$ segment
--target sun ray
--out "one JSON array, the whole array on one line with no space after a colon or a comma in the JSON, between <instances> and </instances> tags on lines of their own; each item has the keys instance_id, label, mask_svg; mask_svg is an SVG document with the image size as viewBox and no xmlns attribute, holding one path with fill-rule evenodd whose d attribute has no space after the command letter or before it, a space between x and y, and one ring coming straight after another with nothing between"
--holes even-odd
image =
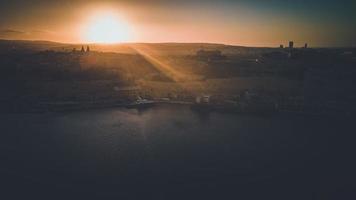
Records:
<instances>
[{"instance_id":1,"label":"sun ray","mask_svg":"<svg viewBox=\"0 0 356 200\"><path fill-rule=\"evenodd\" d=\"M156 57L151 49L147 45L143 45L139 44L141 45L136 45L132 47L135 50L154 66L156 69L172 80L178 85L180 89L184 90L191 94L197 93L194 91L186 84L183 83L188 80L187 75L174 69L174 67L169 64L168 64L161 59ZM199 82L195 82L195 85L200 89L198 90L202 91L204 87L203 83Z\"/></svg>"}]
</instances>

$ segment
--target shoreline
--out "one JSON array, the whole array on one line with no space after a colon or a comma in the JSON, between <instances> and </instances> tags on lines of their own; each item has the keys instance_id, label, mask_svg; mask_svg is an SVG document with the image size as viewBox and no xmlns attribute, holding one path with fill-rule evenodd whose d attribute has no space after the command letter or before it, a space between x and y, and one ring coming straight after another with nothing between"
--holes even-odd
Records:
<instances>
[{"instance_id":1,"label":"shoreline","mask_svg":"<svg viewBox=\"0 0 356 200\"><path fill-rule=\"evenodd\" d=\"M178 101L168 101L156 100L151 103L139 105L140 104L128 103L100 104L81 104L77 102L65 103L48 103L47 106L50 105L52 106L39 108L34 107L27 109L12 110L5 111L0 109L0 114L44 114L55 113L78 112L96 110L108 109L115 108L124 108L129 109L143 110L158 106L167 105L172 105L189 106L192 111L203 114L218 113L228 114L232 114L261 115L285 114L309 116L334 117L338 117L343 116L348 117L352 115L352 113L318 112L314 112L306 110L302 111L288 110L279 110L261 111L257 111L241 110L236 107L232 108L228 106L214 105L202 105L196 104L192 102ZM194 108L194 106L201 106L204 108L200 109Z\"/></svg>"}]
</instances>

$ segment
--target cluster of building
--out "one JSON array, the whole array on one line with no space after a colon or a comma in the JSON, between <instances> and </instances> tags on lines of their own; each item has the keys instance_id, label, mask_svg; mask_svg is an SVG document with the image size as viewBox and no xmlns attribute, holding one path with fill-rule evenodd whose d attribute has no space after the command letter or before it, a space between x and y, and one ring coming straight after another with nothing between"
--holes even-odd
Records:
<instances>
[{"instance_id":1,"label":"cluster of building","mask_svg":"<svg viewBox=\"0 0 356 200\"><path fill-rule=\"evenodd\" d=\"M85 50L84 46L82 46L80 51L79 52L83 53L88 52L86 53L90 52L90 48L88 45ZM78 52L76 48L73 48L72 52L74 53Z\"/></svg>"},{"instance_id":2,"label":"cluster of building","mask_svg":"<svg viewBox=\"0 0 356 200\"><path fill-rule=\"evenodd\" d=\"M294 41L289 41L288 49L289 47L289 49L293 49L294 47ZM308 48L308 43L305 43L303 47L304 48ZM283 50L284 46L283 43L282 45L281 43L280 48L282 48Z\"/></svg>"}]
</instances>

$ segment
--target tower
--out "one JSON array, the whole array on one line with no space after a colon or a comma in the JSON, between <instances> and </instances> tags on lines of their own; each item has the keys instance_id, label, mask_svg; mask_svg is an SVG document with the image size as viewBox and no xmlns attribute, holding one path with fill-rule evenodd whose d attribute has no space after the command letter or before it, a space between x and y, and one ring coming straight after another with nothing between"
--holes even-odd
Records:
<instances>
[{"instance_id":1,"label":"tower","mask_svg":"<svg viewBox=\"0 0 356 200\"><path fill-rule=\"evenodd\" d=\"M85 46L82 46L81 51L81 52L85 52L84 47Z\"/></svg>"},{"instance_id":2,"label":"tower","mask_svg":"<svg viewBox=\"0 0 356 200\"><path fill-rule=\"evenodd\" d=\"M90 52L90 50L89 46L87 46L86 51L86 52Z\"/></svg>"},{"instance_id":3,"label":"tower","mask_svg":"<svg viewBox=\"0 0 356 200\"><path fill-rule=\"evenodd\" d=\"M294 45L294 43L295 42L291 41L289 43L289 48L292 49L293 49Z\"/></svg>"}]
</instances>

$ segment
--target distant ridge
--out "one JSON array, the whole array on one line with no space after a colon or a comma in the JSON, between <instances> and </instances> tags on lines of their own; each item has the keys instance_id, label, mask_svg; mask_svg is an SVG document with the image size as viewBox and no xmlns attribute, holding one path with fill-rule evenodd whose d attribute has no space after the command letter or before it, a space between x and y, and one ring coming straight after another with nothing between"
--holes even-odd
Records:
<instances>
[{"instance_id":1,"label":"distant ridge","mask_svg":"<svg viewBox=\"0 0 356 200\"><path fill-rule=\"evenodd\" d=\"M60 42L45 40L18 40L4 39L0 39L0 42L3 43L13 42L18 43L27 43L46 44L66 45L99 45L106 46L125 45L203 45L222 46L241 47L249 47L247 46L235 45L218 43L200 42L191 42L193 43L185 42L126 42L109 44L97 43L85 43L87 42L79 43L72 43Z\"/></svg>"},{"instance_id":2,"label":"distant ridge","mask_svg":"<svg viewBox=\"0 0 356 200\"><path fill-rule=\"evenodd\" d=\"M90 49L94 51L109 52L122 53L135 54L138 52L137 49L144 49L149 51L153 54L168 55L190 55L195 54L195 52L201 49L214 50L220 50L226 53L240 51L249 48L254 48L252 47L236 46L232 45L212 43L184 43L174 42L152 43L138 42L140 43L129 43L109 44L87 43L63 43L50 41L40 40L12 40L0 39L0 48L2 51L11 50L15 50L28 52L35 51L43 51L47 50L62 51L70 52L74 49L80 50L82 46L90 46Z\"/></svg>"}]
</instances>

